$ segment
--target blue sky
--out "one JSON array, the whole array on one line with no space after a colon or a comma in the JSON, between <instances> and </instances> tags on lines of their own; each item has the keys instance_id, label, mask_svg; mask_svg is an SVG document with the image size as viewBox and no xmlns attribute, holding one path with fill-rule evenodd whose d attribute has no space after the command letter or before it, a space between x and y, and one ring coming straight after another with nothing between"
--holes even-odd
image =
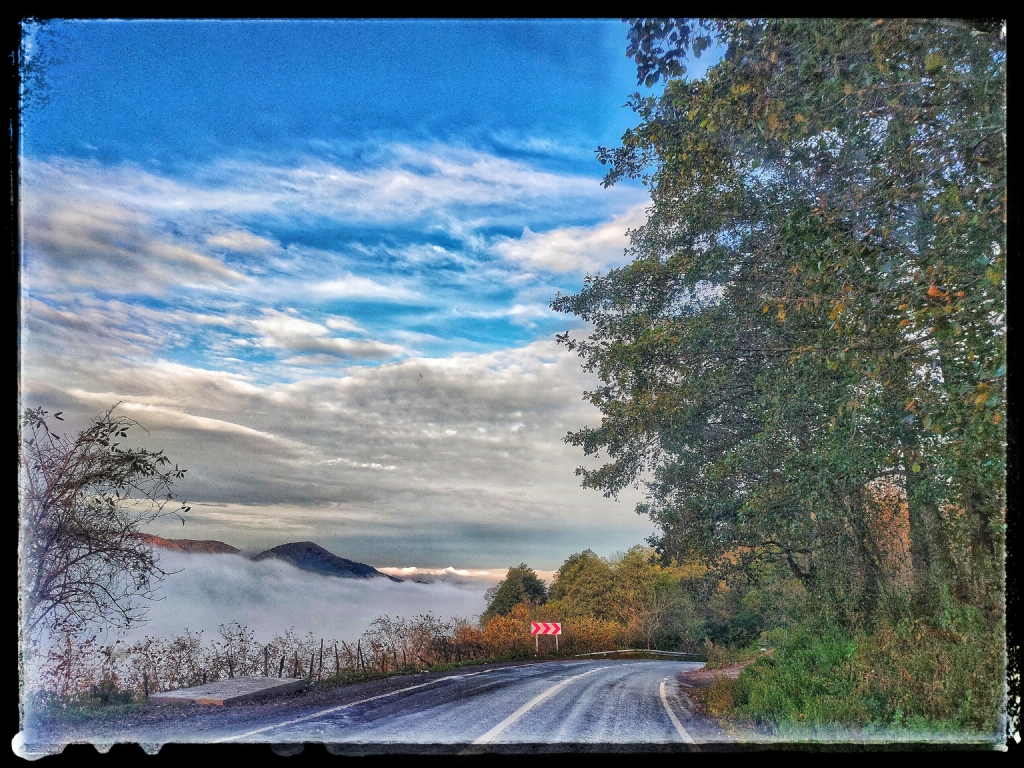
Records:
<instances>
[{"instance_id":1,"label":"blue sky","mask_svg":"<svg viewBox=\"0 0 1024 768\"><path fill-rule=\"evenodd\" d=\"M636 89L635 66L624 56L626 25L616 21L53 22L27 27L22 156L23 398L83 419L115 402L150 430L148 438L190 469L185 495L196 503L185 533L255 547L310 537L346 556L383 565L494 567L524 560L551 569L573 551L625 549L652 531L626 498L619 504L579 488L573 469L583 458L560 437L600 418L580 397L593 382L552 339L554 333L581 325L547 308L554 294L579 290L584 275L625 263L626 229L643 223L647 192L635 182L604 189L595 147L614 144L637 117L622 105Z\"/></svg>"}]
</instances>

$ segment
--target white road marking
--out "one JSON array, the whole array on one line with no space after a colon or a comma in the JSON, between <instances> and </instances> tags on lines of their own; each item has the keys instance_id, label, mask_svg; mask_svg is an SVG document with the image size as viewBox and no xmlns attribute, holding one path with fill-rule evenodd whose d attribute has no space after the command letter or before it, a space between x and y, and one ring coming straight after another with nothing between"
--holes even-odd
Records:
<instances>
[{"instance_id":1,"label":"white road marking","mask_svg":"<svg viewBox=\"0 0 1024 768\"><path fill-rule=\"evenodd\" d=\"M220 743L238 740L269 731L314 719L365 703L421 688L448 680L459 679L491 672L503 671L510 668L498 668L459 675L443 677L420 684L408 687L360 700L318 711L314 713L243 733L214 740L210 743Z\"/></svg>"},{"instance_id":2,"label":"white road marking","mask_svg":"<svg viewBox=\"0 0 1024 768\"><path fill-rule=\"evenodd\" d=\"M673 711L668 701L666 693L666 683L664 679L660 685L660 697L663 704L677 731L684 742L690 744L695 744L695 742L686 730L682 725Z\"/></svg>"},{"instance_id":3,"label":"white road marking","mask_svg":"<svg viewBox=\"0 0 1024 768\"><path fill-rule=\"evenodd\" d=\"M535 697L522 706L472 743L476 744L485 744L489 743L537 705L551 696L568 683L607 667L601 667L563 680Z\"/></svg>"}]
</instances>

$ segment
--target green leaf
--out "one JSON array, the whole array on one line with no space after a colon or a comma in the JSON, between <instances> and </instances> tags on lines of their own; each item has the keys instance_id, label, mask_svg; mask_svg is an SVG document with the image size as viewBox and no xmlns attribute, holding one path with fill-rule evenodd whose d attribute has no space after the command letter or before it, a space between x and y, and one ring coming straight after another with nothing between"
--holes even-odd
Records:
<instances>
[{"instance_id":1,"label":"green leaf","mask_svg":"<svg viewBox=\"0 0 1024 768\"><path fill-rule=\"evenodd\" d=\"M928 74L933 75L941 71L947 61L939 54L935 52L931 52L925 58L925 69Z\"/></svg>"}]
</instances>

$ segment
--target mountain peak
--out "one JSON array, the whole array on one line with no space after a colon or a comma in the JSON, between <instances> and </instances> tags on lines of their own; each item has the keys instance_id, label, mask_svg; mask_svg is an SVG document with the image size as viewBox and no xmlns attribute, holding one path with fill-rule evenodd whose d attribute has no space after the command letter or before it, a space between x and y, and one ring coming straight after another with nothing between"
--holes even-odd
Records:
<instances>
[{"instance_id":1,"label":"mountain peak","mask_svg":"<svg viewBox=\"0 0 1024 768\"><path fill-rule=\"evenodd\" d=\"M385 577L394 581L403 581L401 579L384 574L369 565L346 559L339 556L311 541L304 541L279 545L258 554L253 559L258 561L270 558L282 559L300 568L345 578L360 578Z\"/></svg>"}]
</instances>

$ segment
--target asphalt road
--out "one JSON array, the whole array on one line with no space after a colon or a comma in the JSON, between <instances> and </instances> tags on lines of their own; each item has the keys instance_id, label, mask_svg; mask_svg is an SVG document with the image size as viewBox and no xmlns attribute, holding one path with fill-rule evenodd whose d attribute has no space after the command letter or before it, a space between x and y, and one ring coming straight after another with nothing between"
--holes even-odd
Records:
<instances>
[{"instance_id":1,"label":"asphalt road","mask_svg":"<svg viewBox=\"0 0 1024 768\"><path fill-rule=\"evenodd\" d=\"M223 707L191 705L154 706L140 712L75 722L31 716L16 741L16 752L39 756L61 751L68 742L92 743L102 752L114 743L133 742L154 753L167 743L267 743L281 745L322 742L334 754L369 754L392 751L429 753L573 751L690 751L702 743L730 741L712 720L693 715L686 687L679 687L678 674L703 665L685 662L617 659L495 664L443 673L422 673L338 687L314 687L301 693Z\"/></svg>"},{"instance_id":2,"label":"asphalt road","mask_svg":"<svg viewBox=\"0 0 1024 768\"><path fill-rule=\"evenodd\" d=\"M676 676L682 671L703 665L668 661L604 660L542 663L463 672L406 687L374 697L316 709L218 736L216 742L318 742L334 745L465 745L469 751L492 750L500 746L551 744L691 745L703 735L690 713L685 695L680 695Z\"/></svg>"}]
</instances>

